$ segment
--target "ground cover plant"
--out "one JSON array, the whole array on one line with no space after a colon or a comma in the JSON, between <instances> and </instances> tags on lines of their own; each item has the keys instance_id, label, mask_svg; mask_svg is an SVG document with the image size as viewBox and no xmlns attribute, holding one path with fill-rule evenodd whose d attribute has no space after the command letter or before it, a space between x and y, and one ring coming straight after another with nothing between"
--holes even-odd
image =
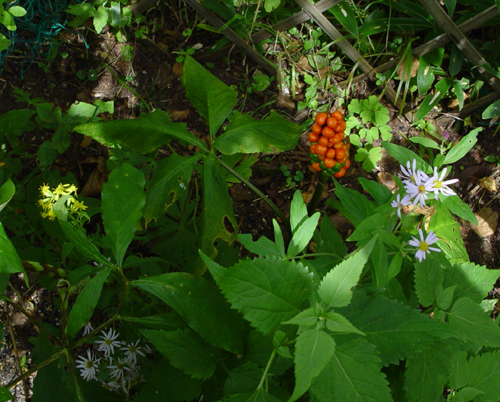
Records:
<instances>
[{"instance_id":1,"label":"ground cover plant","mask_svg":"<svg viewBox=\"0 0 500 402\"><path fill-rule=\"evenodd\" d=\"M117 117L120 101L88 100L58 106L17 88L12 93L25 106L0 116L0 277L2 307L17 311L33 325L31 361L29 365L14 351L20 375L0 389L0 401L12 400L11 388L35 374L32 401L256 401L491 401L500 400L499 356L500 344L496 299L489 294L499 276L498 271L472 262L461 235L463 226L479 223L471 208L455 193L461 184L454 171L475 146L483 132L479 127L450 142L429 120L415 123L423 135L411 137L405 146L395 145L388 109L374 93L358 99L332 84L333 72L346 68L318 28L308 31L292 31L308 44L304 50L281 35L282 43L297 47L294 61L303 63L299 74L282 77L282 83L258 72L238 85L227 86L193 58L186 41L176 51L181 85L196 115L197 130L177 120L133 85L135 74L116 81L139 98L140 115L133 119ZM69 9L75 28L86 22L99 34L108 22L119 43L144 36L156 21L144 25L120 3L99 0ZM354 37L358 49L382 52L378 24L389 20L386 7L377 12L344 2L331 11ZM272 85L300 86L300 75L310 87L297 109L315 107L301 126L275 111L245 113L242 105L263 98ZM76 178L59 161L76 148L96 144L109 154L97 198L85 196ZM269 208L268 233L241 230L242 220L231 197L240 188ZM277 206L270 192L260 191L252 179L259 161L277 159L279 173L290 196L290 206ZM230 9L231 26L251 33L260 8L263 17L273 18L280 2L265 1L263 8L255 4L223 5L207 1L215 9ZM13 284L16 279L24 289L42 288L50 298L54 320L38 318ZM366 174L381 164L382 152L397 161L392 191ZM398 33L410 25L430 27L419 7L403 2L393 7L414 19L392 21ZM302 133L303 168L284 165L279 158L296 148ZM338 210L353 230L341 234L327 214ZM113 66L105 63L88 76L96 81L107 72L118 78ZM395 39L387 46L397 54L408 50L407 44ZM398 77L410 94L418 90L403 73ZM122 47L119 54L131 63L134 58L124 55L139 46ZM21 162L35 158L39 163L29 171ZM341 95L333 108L326 99L334 92ZM178 37L195 36L196 23ZM432 93L432 102L420 104L420 114L439 97ZM325 190L331 186L330 195L321 205ZM139 24L135 35L131 35L131 23ZM4 332L16 339L11 325ZM439 82L454 84L452 75ZM489 149L491 164L499 162ZM358 152L349 157L351 143ZM36 137L36 151L28 144ZM309 182L316 191L309 198ZM246 211L257 211L256 202Z\"/></svg>"}]
</instances>

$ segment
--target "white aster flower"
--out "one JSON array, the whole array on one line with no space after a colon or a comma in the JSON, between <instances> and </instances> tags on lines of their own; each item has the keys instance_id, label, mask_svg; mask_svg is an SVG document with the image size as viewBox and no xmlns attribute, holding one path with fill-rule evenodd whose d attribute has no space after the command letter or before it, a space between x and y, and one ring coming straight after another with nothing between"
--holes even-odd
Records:
<instances>
[{"instance_id":1,"label":"white aster flower","mask_svg":"<svg viewBox=\"0 0 500 402\"><path fill-rule=\"evenodd\" d=\"M411 198L407 193L401 201L400 199L400 194L397 194L396 200L393 200L391 204L392 207L397 208L397 213L399 218L401 218L401 210L406 206L411 204Z\"/></svg>"},{"instance_id":2,"label":"white aster flower","mask_svg":"<svg viewBox=\"0 0 500 402\"><path fill-rule=\"evenodd\" d=\"M124 347L123 347L119 349L125 351L126 358L127 358L126 362L131 365L136 365L137 363L137 354L141 355L141 356L145 357L144 353L141 351L141 347L137 346L139 344L140 340L139 338L135 343L131 343L128 345Z\"/></svg>"},{"instance_id":3,"label":"white aster flower","mask_svg":"<svg viewBox=\"0 0 500 402\"><path fill-rule=\"evenodd\" d=\"M101 358L97 358L90 350L87 350L87 357L83 356L79 356L79 359L76 360L77 366L80 370L82 376L84 380L88 381L92 379L96 379L96 374L99 370L98 371L98 366Z\"/></svg>"},{"instance_id":4,"label":"white aster flower","mask_svg":"<svg viewBox=\"0 0 500 402\"><path fill-rule=\"evenodd\" d=\"M114 331L112 327L106 335L106 331L102 331L102 336L101 336L103 340L97 341L96 340L96 344L100 344L98 351L104 351L105 357L110 357L114 352L114 347L120 347L121 343L115 340L119 335L119 333Z\"/></svg>"},{"instance_id":5,"label":"white aster flower","mask_svg":"<svg viewBox=\"0 0 500 402\"><path fill-rule=\"evenodd\" d=\"M114 378L117 378L124 377L124 370L129 371L130 373L130 368L126 366L126 359L124 358L119 358L117 363L113 365L107 366L107 368L111 370L110 376Z\"/></svg>"},{"instance_id":6,"label":"white aster flower","mask_svg":"<svg viewBox=\"0 0 500 402\"><path fill-rule=\"evenodd\" d=\"M427 195L433 188L431 183L423 180L420 176L416 175L415 178L415 182L406 181L405 188L407 192L411 199L414 199L413 203L415 204L420 203L421 207L425 207L425 201L428 197Z\"/></svg>"},{"instance_id":7,"label":"white aster flower","mask_svg":"<svg viewBox=\"0 0 500 402\"><path fill-rule=\"evenodd\" d=\"M142 374L139 373L141 367L139 365L135 365L134 367L133 365L131 370L127 375L126 379L132 383L132 384L136 384L145 381Z\"/></svg>"},{"instance_id":8,"label":"white aster flower","mask_svg":"<svg viewBox=\"0 0 500 402\"><path fill-rule=\"evenodd\" d=\"M428 175L423 172L424 171L417 170L416 165L417 161L413 158L412 165L409 160L407 163L407 167L406 168L402 165L400 165L402 173L400 176L403 180L403 182L408 183L406 182L414 183L414 185L419 177L422 181L428 179Z\"/></svg>"},{"instance_id":9,"label":"white aster flower","mask_svg":"<svg viewBox=\"0 0 500 402\"><path fill-rule=\"evenodd\" d=\"M84 327L83 337L87 335L94 330L90 322L90 320Z\"/></svg>"},{"instance_id":10,"label":"white aster flower","mask_svg":"<svg viewBox=\"0 0 500 402\"><path fill-rule=\"evenodd\" d=\"M445 181L443 181L446 176L447 172L447 167L439 174L435 166L433 175L427 181L427 183L431 183L432 187L431 191L433 191L435 195L435 199L438 200L438 194L440 193L446 196L450 196L455 195L454 191L448 187L449 184L453 184L459 181L458 179L454 179Z\"/></svg>"},{"instance_id":11,"label":"white aster flower","mask_svg":"<svg viewBox=\"0 0 500 402\"><path fill-rule=\"evenodd\" d=\"M126 386L125 379L121 377L117 377L112 381L107 384L110 388L116 391L118 391L118 389L122 389L122 391L126 394L128 394L127 388Z\"/></svg>"},{"instance_id":12,"label":"white aster flower","mask_svg":"<svg viewBox=\"0 0 500 402\"><path fill-rule=\"evenodd\" d=\"M424 259L426 259L426 254L430 254L430 250L438 252L442 251L438 248L432 247L429 246L439 241L436 235L433 231L430 231L425 239L423 235L422 229L419 229L420 240L412 236L412 240L408 241L410 245L418 248L415 256L420 262Z\"/></svg>"}]
</instances>

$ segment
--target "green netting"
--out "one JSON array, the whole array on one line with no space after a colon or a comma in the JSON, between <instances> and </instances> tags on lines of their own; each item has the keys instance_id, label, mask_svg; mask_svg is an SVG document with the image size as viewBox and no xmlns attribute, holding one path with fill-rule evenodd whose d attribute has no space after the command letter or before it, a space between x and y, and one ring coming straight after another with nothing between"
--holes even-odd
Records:
<instances>
[{"instance_id":1,"label":"green netting","mask_svg":"<svg viewBox=\"0 0 500 402\"><path fill-rule=\"evenodd\" d=\"M0 52L0 73L3 72L4 59L14 52L24 56L24 58L21 69L21 77L24 78L24 74L32 65L36 57L45 58L53 52L57 45L56 36L63 30L67 30L66 24L70 15L63 10L67 10L70 5L87 1L85 0L17 0L9 5L9 7L16 5L23 7L27 12L25 16L14 19L17 27L17 31L10 31L0 24L0 31L13 43L4 51ZM86 47L88 47L85 41L84 42Z\"/></svg>"}]
</instances>

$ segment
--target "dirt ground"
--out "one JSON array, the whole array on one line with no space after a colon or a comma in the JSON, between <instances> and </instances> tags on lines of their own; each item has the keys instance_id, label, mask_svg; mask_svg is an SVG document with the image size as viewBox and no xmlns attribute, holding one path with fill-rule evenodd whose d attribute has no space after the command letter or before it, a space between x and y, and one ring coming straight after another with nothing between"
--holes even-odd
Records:
<instances>
[{"instance_id":1,"label":"dirt ground","mask_svg":"<svg viewBox=\"0 0 500 402\"><path fill-rule=\"evenodd\" d=\"M65 42L59 52L68 52L68 58L56 58L47 71L35 63L21 79L20 71L23 58L15 57L5 59L4 71L0 78L0 114L27 106L14 101L11 95L14 87L18 87L36 97L67 110L74 101L115 100L115 118L125 119L137 117L141 111L140 100L134 92L147 101L151 108L160 108L169 112L172 120L186 122L189 129L201 136L208 134L206 125L187 99L180 80L180 67L171 51L180 47L186 40L177 21L172 17L165 25L163 32L155 37L156 46L149 41L137 40L134 44L133 62L129 63L124 60L121 50L122 45L110 35L87 35L88 51L80 35L65 34ZM491 178L499 189L500 167L483 159L487 155L500 156L500 134L494 135L494 127L487 127L478 135L479 141L468 155L453 165L452 177L461 179L455 190L475 213L483 210L486 219L493 217L497 222L500 209L498 192L485 189L485 178ZM253 169L252 183L269 196L286 214L295 189L311 194L318 178L307 167L309 163L306 131L295 149L280 155L263 155ZM192 37L187 44L193 45L200 43L204 46L194 54L195 58L214 64L213 73L226 84L241 87L250 79L257 68L238 51L213 54L206 50L218 39L206 34ZM236 184L230 188L240 232L272 237L272 220L275 214L241 185ZM62 175L72 172L83 187L107 150L95 142L85 147L80 146L84 136L73 133L71 146L54 164L53 168L60 170ZM471 261L495 269L500 268L500 234L498 230L487 236L480 235L466 222L460 222L462 235ZM292 121L302 123L309 115L281 102L276 103L278 88L275 84L262 93L253 93L241 98L237 108L246 112L254 112L256 116L263 116L271 109L279 109ZM367 173L352 159L352 167L340 181L344 186L360 189L357 178L361 176L381 181L384 173L396 173L400 166L387 154L373 173ZM26 365L30 363L28 337L34 335L33 328L28 322L14 318L14 311L5 311L3 315L9 315L21 355L27 353ZM0 353L0 378L3 386L16 376L10 331L6 329L7 335ZM38 289L24 290L22 281L17 280L13 282L20 295L30 300L34 309L46 315L50 313L50 297ZM391 111L391 125L394 130L394 142L404 146L410 146L405 138L416 134L410 123L388 104ZM324 207L324 199L334 195L331 182L319 207L326 211L343 236L347 237L352 227L330 207ZM39 132L24 138L31 154L36 155L38 147L51 133ZM282 164L291 172L302 171L305 178L296 186L289 187L281 169ZM98 80L79 79L76 74L79 70L86 71L97 70ZM363 82L356 90L360 98L375 90ZM24 175L28 174L38 162L32 160L22 160ZM443 127L458 141L466 132L452 133L453 127ZM133 77L126 83L133 91L124 87L115 77ZM23 385L19 384L16 390L17 401L23 401ZM500 296L500 281L490 294L491 298ZM472 121L478 121L477 116L472 115ZM103 63L107 63L111 69L104 68ZM334 98L323 101L335 102Z\"/></svg>"}]
</instances>

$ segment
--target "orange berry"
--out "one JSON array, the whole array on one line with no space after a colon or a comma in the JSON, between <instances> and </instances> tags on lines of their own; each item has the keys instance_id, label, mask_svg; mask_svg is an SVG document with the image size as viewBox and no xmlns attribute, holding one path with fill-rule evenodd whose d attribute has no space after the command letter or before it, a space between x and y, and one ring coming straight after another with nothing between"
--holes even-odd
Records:
<instances>
[{"instance_id":1,"label":"orange berry","mask_svg":"<svg viewBox=\"0 0 500 402\"><path fill-rule=\"evenodd\" d=\"M328 138L330 138L334 136L335 135L335 131L330 128L331 127L325 126L322 131L322 135Z\"/></svg>"},{"instance_id":2,"label":"orange berry","mask_svg":"<svg viewBox=\"0 0 500 402\"><path fill-rule=\"evenodd\" d=\"M343 114L339 111L338 110L336 111L332 113L331 112L331 117L335 118L336 120L341 121L343 120Z\"/></svg>"},{"instance_id":3,"label":"orange berry","mask_svg":"<svg viewBox=\"0 0 500 402\"><path fill-rule=\"evenodd\" d=\"M320 135L322 130L322 127L319 125L315 124L311 127L311 131L315 134L316 134Z\"/></svg>"},{"instance_id":4,"label":"orange berry","mask_svg":"<svg viewBox=\"0 0 500 402\"><path fill-rule=\"evenodd\" d=\"M346 153L345 149L341 148L337 149L336 150L336 160L339 162L345 158L346 158Z\"/></svg>"},{"instance_id":5,"label":"orange berry","mask_svg":"<svg viewBox=\"0 0 500 402\"><path fill-rule=\"evenodd\" d=\"M318 142L319 138L319 135L312 132L310 134L309 132L308 139L310 143L313 143Z\"/></svg>"},{"instance_id":6,"label":"orange berry","mask_svg":"<svg viewBox=\"0 0 500 402\"><path fill-rule=\"evenodd\" d=\"M321 112L323 113L318 113L315 118L316 123L320 126L322 126L325 124L328 117L327 113Z\"/></svg>"},{"instance_id":7,"label":"orange berry","mask_svg":"<svg viewBox=\"0 0 500 402\"><path fill-rule=\"evenodd\" d=\"M317 144L316 147L316 154L324 156L325 155L327 151L327 147L326 146Z\"/></svg>"},{"instance_id":8,"label":"orange berry","mask_svg":"<svg viewBox=\"0 0 500 402\"><path fill-rule=\"evenodd\" d=\"M338 123L337 119L331 117L327 119L327 126L334 130L335 130L338 124Z\"/></svg>"},{"instance_id":9,"label":"orange berry","mask_svg":"<svg viewBox=\"0 0 500 402\"><path fill-rule=\"evenodd\" d=\"M344 132L346 129L346 125L345 121L340 121L335 130L337 132Z\"/></svg>"},{"instance_id":10,"label":"orange berry","mask_svg":"<svg viewBox=\"0 0 500 402\"><path fill-rule=\"evenodd\" d=\"M335 173L334 176L335 178L339 178L344 176L346 172L344 167L342 167L339 172Z\"/></svg>"},{"instance_id":11,"label":"orange berry","mask_svg":"<svg viewBox=\"0 0 500 402\"><path fill-rule=\"evenodd\" d=\"M336 165L336 161L332 159L329 158L325 158L323 162L324 166L328 169L334 167Z\"/></svg>"},{"instance_id":12,"label":"orange berry","mask_svg":"<svg viewBox=\"0 0 500 402\"><path fill-rule=\"evenodd\" d=\"M326 157L330 159L334 159L336 154L336 150L334 149L329 149L327 152Z\"/></svg>"},{"instance_id":13,"label":"orange berry","mask_svg":"<svg viewBox=\"0 0 500 402\"><path fill-rule=\"evenodd\" d=\"M317 171L321 171L322 170L318 162L315 162L311 165L312 169L313 169Z\"/></svg>"},{"instance_id":14,"label":"orange berry","mask_svg":"<svg viewBox=\"0 0 500 402\"><path fill-rule=\"evenodd\" d=\"M345 166L344 164L344 169L348 169L351 165L350 159L349 158L346 162Z\"/></svg>"}]
</instances>

